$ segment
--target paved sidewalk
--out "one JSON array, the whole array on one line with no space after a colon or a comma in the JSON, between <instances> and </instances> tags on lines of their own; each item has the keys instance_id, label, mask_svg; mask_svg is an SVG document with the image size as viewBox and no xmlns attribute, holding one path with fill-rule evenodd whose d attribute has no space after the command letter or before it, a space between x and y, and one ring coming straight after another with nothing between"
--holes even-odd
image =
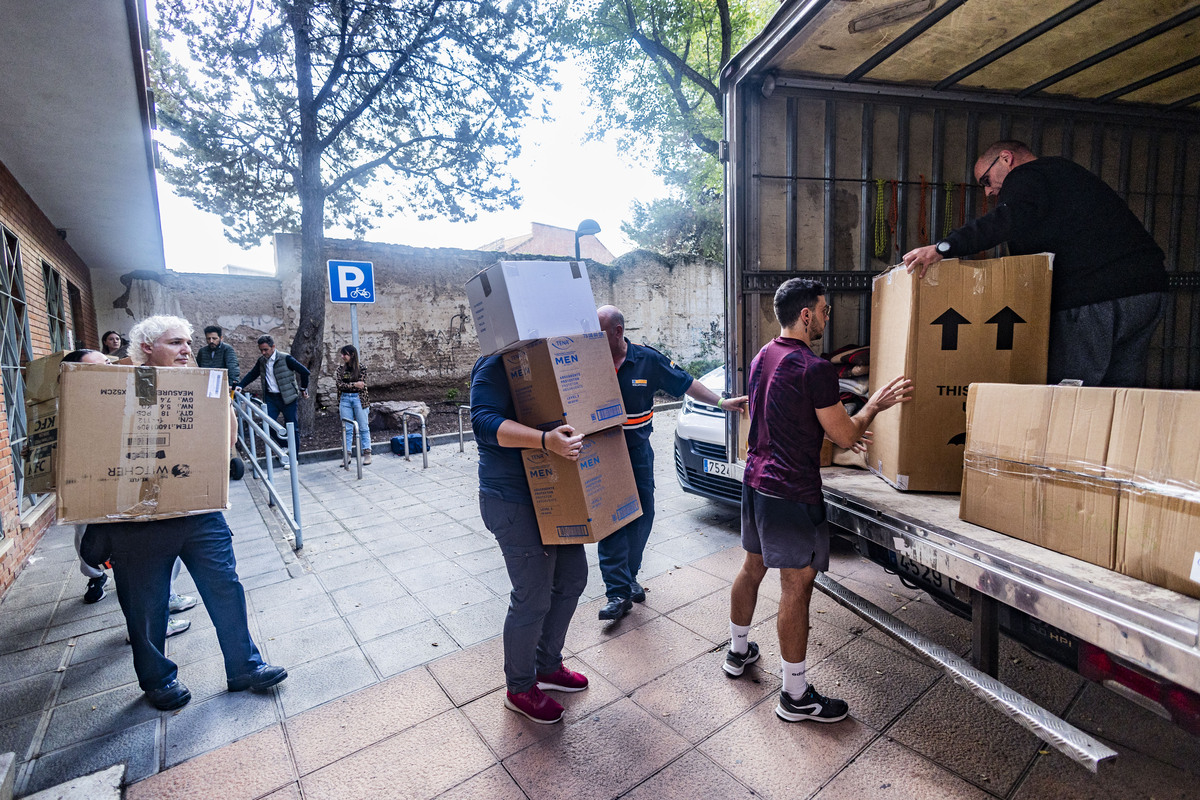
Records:
<instances>
[{"instance_id":1,"label":"paved sidewalk","mask_svg":"<svg viewBox=\"0 0 1200 800\"><path fill-rule=\"evenodd\" d=\"M728 589L741 561L735 511L682 493L674 477L670 447L675 415L663 414L657 427L658 515L643 571L648 601L615 625L596 620L604 589L589 545L590 581L567 640L569 665L590 676L590 690L565 697L566 724L540 727L503 708L500 633L509 585L498 549L478 518L474 450L441 445L430 452L430 468L382 453L359 481L334 462L301 465L305 549L293 554L273 513L254 504L262 490L251 480L233 484L232 526L239 570L249 594L252 633L269 661L288 666L290 678L267 695L227 694L212 626L200 608L186 613L194 629L168 642L194 701L176 713L155 712L137 690L115 595L86 607L67 530L49 535L0 607L0 751L15 750L21 762L18 796L124 760L131 798L286 798L363 797L532 798L855 797L1200 797L1200 742L1130 703L1005 643L1001 679L1115 745L1123 755L1101 779L1077 767L823 596L816 596L809 662L815 685L850 702L853 718L837 725L785 724L773 717L779 659L774 623L779 581L766 582L752 634L764 657L738 681L719 671L728 630ZM833 557L831 576L958 652L969 650L969 626L844 548Z\"/></svg>"}]
</instances>

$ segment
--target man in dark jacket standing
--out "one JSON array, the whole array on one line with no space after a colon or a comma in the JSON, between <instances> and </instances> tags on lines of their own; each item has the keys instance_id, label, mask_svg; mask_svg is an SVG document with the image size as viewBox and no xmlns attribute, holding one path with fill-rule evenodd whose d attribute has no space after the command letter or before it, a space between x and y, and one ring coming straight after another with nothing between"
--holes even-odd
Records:
<instances>
[{"instance_id":1,"label":"man in dark jacket standing","mask_svg":"<svg viewBox=\"0 0 1200 800\"><path fill-rule=\"evenodd\" d=\"M282 413L285 423L294 423L297 440L300 434L298 423L297 406L299 398L307 399L310 371L287 353L276 350L273 337L263 334L257 341L261 355L252 369L238 384L238 389L243 389L261 376L263 397L270 419L275 420ZM285 456L281 461L285 469L291 466ZM280 445L286 447L286 442L275 436ZM300 375L298 384L296 375Z\"/></svg>"},{"instance_id":2,"label":"man in dark jacket standing","mask_svg":"<svg viewBox=\"0 0 1200 800\"><path fill-rule=\"evenodd\" d=\"M225 369L228 373L229 386L237 385L240 375L240 369L238 360L235 350L228 344L223 342L223 329L215 324L205 327L204 331L207 344L196 351L195 356L198 367Z\"/></svg>"},{"instance_id":3,"label":"man in dark jacket standing","mask_svg":"<svg viewBox=\"0 0 1200 800\"><path fill-rule=\"evenodd\" d=\"M1006 241L1012 255L1054 253L1048 383L1057 383L1064 379L1078 379L1091 386L1141 386L1144 382L1148 348L1166 300L1167 281L1163 252L1120 196L1094 174L1065 158L1035 156L1023 142L1002 140L989 147L975 164L974 175L988 196L997 196L997 208L956 230L935 244L913 250L903 256L905 267L923 277L927 269L944 258L955 258L986 250Z\"/></svg>"}]
</instances>

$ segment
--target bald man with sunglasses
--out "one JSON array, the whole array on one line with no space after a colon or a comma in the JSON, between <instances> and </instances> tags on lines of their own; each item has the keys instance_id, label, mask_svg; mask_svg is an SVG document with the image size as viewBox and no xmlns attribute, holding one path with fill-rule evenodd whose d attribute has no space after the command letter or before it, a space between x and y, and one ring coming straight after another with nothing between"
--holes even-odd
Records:
<instances>
[{"instance_id":1,"label":"bald man with sunglasses","mask_svg":"<svg viewBox=\"0 0 1200 800\"><path fill-rule=\"evenodd\" d=\"M1165 304L1167 283L1163 252L1120 196L1100 178L1066 158L1035 156L1023 142L1008 140L992 144L975 163L974 175L988 197L997 197L997 206L987 214L949 233L942 241L907 252L902 259L907 269L923 278L928 268L945 258L961 258L1007 242L1010 255L1054 252L1048 383L1075 378L1090 386L1143 386L1148 349Z\"/></svg>"}]
</instances>

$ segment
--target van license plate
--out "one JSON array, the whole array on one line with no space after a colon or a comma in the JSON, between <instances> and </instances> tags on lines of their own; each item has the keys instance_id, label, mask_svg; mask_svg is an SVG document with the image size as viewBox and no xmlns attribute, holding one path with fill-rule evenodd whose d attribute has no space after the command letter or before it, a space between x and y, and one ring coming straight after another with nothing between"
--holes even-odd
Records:
<instances>
[{"instance_id":1,"label":"van license plate","mask_svg":"<svg viewBox=\"0 0 1200 800\"><path fill-rule=\"evenodd\" d=\"M706 458L704 461L704 473L734 479L735 477L730 463Z\"/></svg>"}]
</instances>

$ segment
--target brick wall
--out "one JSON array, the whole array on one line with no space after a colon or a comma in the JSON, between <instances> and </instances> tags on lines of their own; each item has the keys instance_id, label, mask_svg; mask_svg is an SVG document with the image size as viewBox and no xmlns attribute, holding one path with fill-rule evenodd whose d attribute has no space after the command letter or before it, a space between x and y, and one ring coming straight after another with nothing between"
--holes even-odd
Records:
<instances>
[{"instance_id":1,"label":"brick wall","mask_svg":"<svg viewBox=\"0 0 1200 800\"><path fill-rule=\"evenodd\" d=\"M56 227L37 206L4 165L0 163L0 224L19 239L29 327L34 359L51 353L50 331L42 264L47 263L62 276L63 309L67 326L79 346L99 347L90 271L66 241L57 235ZM8 446L9 430L4 404L0 402L0 524L4 537L0 542L0 595L9 587L53 519L53 513L42 513L36 518L20 520L16 472L22 466L14 462ZM80 330L74 330L67 282L78 289L81 301Z\"/></svg>"}]
</instances>

